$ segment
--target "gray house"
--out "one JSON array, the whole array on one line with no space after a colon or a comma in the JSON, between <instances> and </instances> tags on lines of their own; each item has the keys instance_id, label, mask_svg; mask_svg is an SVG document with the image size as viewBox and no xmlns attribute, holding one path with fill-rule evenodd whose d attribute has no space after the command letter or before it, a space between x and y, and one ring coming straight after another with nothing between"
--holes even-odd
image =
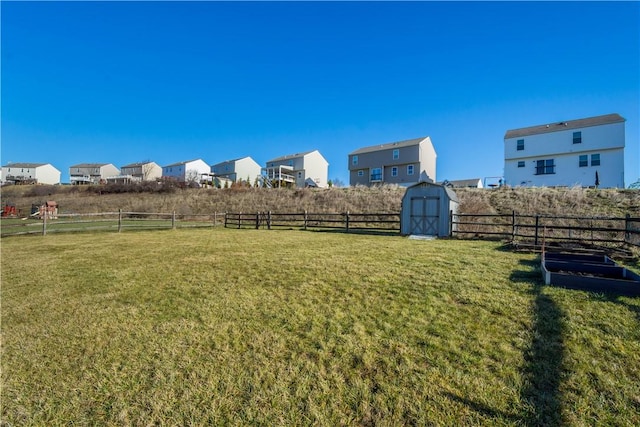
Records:
<instances>
[{"instance_id":1,"label":"gray house","mask_svg":"<svg viewBox=\"0 0 640 427\"><path fill-rule=\"evenodd\" d=\"M328 184L328 163L318 150L282 156L268 161L265 168L262 169L262 178L268 186L279 187L288 187L290 186L299 188L312 187L326 188Z\"/></svg>"},{"instance_id":2,"label":"gray house","mask_svg":"<svg viewBox=\"0 0 640 427\"><path fill-rule=\"evenodd\" d=\"M71 184L97 184L106 182L107 178L119 175L120 171L112 164L100 163L81 163L83 164L72 165L69 169L70 180Z\"/></svg>"},{"instance_id":3,"label":"gray house","mask_svg":"<svg viewBox=\"0 0 640 427\"><path fill-rule=\"evenodd\" d=\"M250 157L246 157L230 160L218 163L211 166L211 172L214 178L218 178L223 183L227 181L231 182L244 181L248 181L252 186L261 175L261 166Z\"/></svg>"},{"instance_id":4,"label":"gray house","mask_svg":"<svg viewBox=\"0 0 640 427\"><path fill-rule=\"evenodd\" d=\"M420 181L422 176L426 175L428 180L434 182L436 178L436 153L429 136L414 139L366 147L356 150L349 154L350 185L364 185L368 186L386 183L393 183L405 186L409 186Z\"/></svg>"},{"instance_id":5,"label":"gray house","mask_svg":"<svg viewBox=\"0 0 640 427\"><path fill-rule=\"evenodd\" d=\"M451 189L444 186L427 182L420 182L408 188L402 200L401 215L401 235L422 235L442 237L450 236L453 229L450 215L458 213L458 200L456 195Z\"/></svg>"},{"instance_id":6,"label":"gray house","mask_svg":"<svg viewBox=\"0 0 640 427\"><path fill-rule=\"evenodd\" d=\"M1 183L9 182L15 184L27 184L34 183L51 185L60 183L61 172L52 165L43 163L8 163L2 167Z\"/></svg>"},{"instance_id":7,"label":"gray house","mask_svg":"<svg viewBox=\"0 0 640 427\"><path fill-rule=\"evenodd\" d=\"M157 163L150 161L145 161L125 165L121 167L121 174L115 177L111 177L108 181L119 181L128 183L133 182L154 181L162 176L162 168Z\"/></svg>"}]
</instances>

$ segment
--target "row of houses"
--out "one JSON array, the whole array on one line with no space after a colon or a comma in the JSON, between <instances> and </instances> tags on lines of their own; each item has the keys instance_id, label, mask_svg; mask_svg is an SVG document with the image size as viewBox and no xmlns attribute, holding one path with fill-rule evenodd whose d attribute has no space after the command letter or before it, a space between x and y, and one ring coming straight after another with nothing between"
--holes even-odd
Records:
<instances>
[{"instance_id":1,"label":"row of houses","mask_svg":"<svg viewBox=\"0 0 640 427\"><path fill-rule=\"evenodd\" d=\"M222 187L241 181L268 186L323 187L328 186L328 163L318 150L282 156L269 161L264 168L248 156L210 165L200 158L173 163L162 167L151 160L124 165L119 168L110 163L83 163L69 166L69 182L75 185L109 183L131 183L147 181L170 180L179 182L204 184ZM2 181L17 184L25 183L60 184L61 172L51 164L31 163L10 163L2 167Z\"/></svg>"},{"instance_id":2,"label":"row of houses","mask_svg":"<svg viewBox=\"0 0 640 427\"><path fill-rule=\"evenodd\" d=\"M509 130L504 135L504 174L498 182L512 186L575 186L624 187L625 120L617 113ZM161 167L152 161L129 164L119 168L111 164L99 163L83 163L68 168L71 184L88 184L104 182L131 182L164 179L205 184L221 187L239 181L270 187L326 187L328 183L328 162L318 150L276 157L262 166L248 156L209 165L201 159L179 162ZM430 137L424 137L360 148L348 154L349 184L369 186L390 183L407 186L420 182L436 182L436 152ZM60 172L50 164L13 163L2 166L2 182L29 182L56 184L60 182ZM483 187L482 179L476 178L445 183L453 187Z\"/></svg>"}]
</instances>

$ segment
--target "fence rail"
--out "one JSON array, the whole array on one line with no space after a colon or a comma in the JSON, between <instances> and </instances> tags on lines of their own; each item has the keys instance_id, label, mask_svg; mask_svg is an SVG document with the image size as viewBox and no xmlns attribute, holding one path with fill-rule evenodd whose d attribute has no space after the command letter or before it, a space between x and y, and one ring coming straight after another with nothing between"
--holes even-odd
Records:
<instances>
[{"instance_id":1,"label":"fence rail","mask_svg":"<svg viewBox=\"0 0 640 427\"><path fill-rule=\"evenodd\" d=\"M269 211L268 212L246 213L226 213L225 218L225 228L256 228L275 229L280 228L321 229L343 230L347 232L368 231L374 231L394 233L400 233L400 213L394 213L311 213L306 211L298 213L276 213Z\"/></svg>"},{"instance_id":2,"label":"fence rail","mask_svg":"<svg viewBox=\"0 0 640 427\"><path fill-rule=\"evenodd\" d=\"M538 215L524 215L513 212L509 214L452 214L452 222L453 236L465 238L471 236L477 238L499 238L508 239L514 242L527 243L537 246L541 245L543 241L619 244L625 244L640 247L640 218L635 218L628 215L624 217L607 217L595 216L589 217Z\"/></svg>"},{"instance_id":3,"label":"fence rail","mask_svg":"<svg viewBox=\"0 0 640 427\"><path fill-rule=\"evenodd\" d=\"M1 237L16 235L40 234L45 235L49 233L89 231L114 231L121 232L127 230L160 229L167 229L224 226L224 213L217 213L201 215L184 215L173 212L167 213L129 212L120 210L116 212L107 212L97 213L45 215L41 218L2 218Z\"/></svg>"},{"instance_id":4,"label":"fence rail","mask_svg":"<svg viewBox=\"0 0 640 427\"><path fill-rule=\"evenodd\" d=\"M188 228L199 227L212 227L264 229L290 229L341 230L347 232L380 232L386 234L400 234L400 213L316 213L307 211L294 213L271 212L239 213L216 213L200 215L187 215L174 213L129 212L120 210L116 212L77 214L59 214L55 217L47 215L40 219L3 218L0 229L2 237L12 235L104 230L121 232L128 230ZM640 247L640 218L627 215L623 217L586 217L519 214L513 211L511 214L451 214L452 236L460 238L504 239L519 244L539 246L544 242L577 242L597 244L623 244Z\"/></svg>"}]
</instances>

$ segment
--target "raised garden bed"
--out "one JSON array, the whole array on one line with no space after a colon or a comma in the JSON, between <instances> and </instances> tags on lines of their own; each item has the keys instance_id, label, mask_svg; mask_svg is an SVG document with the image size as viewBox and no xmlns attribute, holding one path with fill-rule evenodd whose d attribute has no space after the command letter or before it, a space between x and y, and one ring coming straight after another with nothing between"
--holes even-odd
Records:
<instances>
[{"instance_id":1,"label":"raised garden bed","mask_svg":"<svg viewBox=\"0 0 640 427\"><path fill-rule=\"evenodd\" d=\"M565 253L547 253L542 253L541 266L544 280L546 284L568 288L597 292L608 292L631 296L640 296L640 276L624 267L618 265L606 255L596 255Z\"/></svg>"}]
</instances>

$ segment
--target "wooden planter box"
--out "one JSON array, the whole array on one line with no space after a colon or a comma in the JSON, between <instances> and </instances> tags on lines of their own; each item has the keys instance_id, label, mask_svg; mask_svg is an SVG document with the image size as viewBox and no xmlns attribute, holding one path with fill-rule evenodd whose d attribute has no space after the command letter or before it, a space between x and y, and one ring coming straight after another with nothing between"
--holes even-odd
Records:
<instances>
[{"instance_id":1,"label":"wooden planter box","mask_svg":"<svg viewBox=\"0 0 640 427\"><path fill-rule=\"evenodd\" d=\"M618 265L608 257L603 255L568 254L564 253L543 253L541 260L541 265L543 277L546 284L568 288L597 292L610 292L623 295L634 296L640 296L640 275Z\"/></svg>"}]
</instances>

